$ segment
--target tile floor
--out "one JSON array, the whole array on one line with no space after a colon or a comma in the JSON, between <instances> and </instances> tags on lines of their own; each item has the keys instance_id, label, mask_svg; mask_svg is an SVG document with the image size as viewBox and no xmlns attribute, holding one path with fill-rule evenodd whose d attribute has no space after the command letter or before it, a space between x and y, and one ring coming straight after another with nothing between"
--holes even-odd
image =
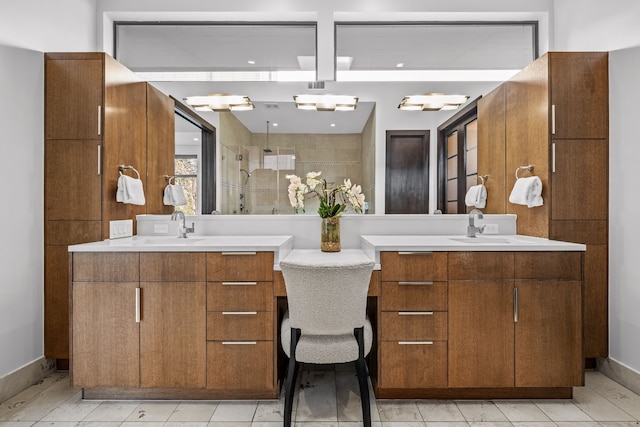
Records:
<instances>
[{"instance_id":1,"label":"tile floor","mask_svg":"<svg viewBox=\"0 0 640 427\"><path fill-rule=\"evenodd\" d=\"M274 427L282 425L283 400L275 401L82 401L80 391L69 386L68 373L55 373L0 405L0 427L227 427ZM550 427L554 426L597 427L621 427L640 426L640 397L598 372L586 372L586 387L575 388L573 400L451 401L408 400L372 400L371 408L374 427L469 427L481 426ZM358 387L354 371L350 365L314 370L303 370L294 405L295 427L356 427L362 425Z\"/></svg>"}]
</instances>

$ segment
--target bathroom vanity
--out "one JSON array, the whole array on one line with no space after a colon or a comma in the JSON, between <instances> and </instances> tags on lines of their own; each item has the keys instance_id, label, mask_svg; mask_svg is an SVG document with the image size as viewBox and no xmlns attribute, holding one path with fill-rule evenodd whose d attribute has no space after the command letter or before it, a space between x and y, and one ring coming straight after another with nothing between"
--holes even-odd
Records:
<instances>
[{"instance_id":1,"label":"bathroom vanity","mask_svg":"<svg viewBox=\"0 0 640 427\"><path fill-rule=\"evenodd\" d=\"M145 236L70 246L71 301L71 385L83 388L85 398L206 399L277 399L286 361L279 344L279 322L286 306L286 292L278 263L293 249L293 236L192 236L187 239ZM370 284L368 311L376 330L374 346L368 360L376 398L570 398L573 386L583 385L582 298L584 245L514 235L483 237L471 241L463 236L383 236L361 235L361 250L377 262Z\"/></svg>"}]
</instances>

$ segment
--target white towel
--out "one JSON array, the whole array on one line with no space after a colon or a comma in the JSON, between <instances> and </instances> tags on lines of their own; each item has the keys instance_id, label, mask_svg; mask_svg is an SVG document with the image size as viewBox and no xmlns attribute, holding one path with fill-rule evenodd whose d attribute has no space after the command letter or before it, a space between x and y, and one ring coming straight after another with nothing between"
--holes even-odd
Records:
<instances>
[{"instance_id":1,"label":"white towel","mask_svg":"<svg viewBox=\"0 0 640 427\"><path fill-rule=\"evenodd\" d=\"M176 185L170 184L165 187L163 199L163 203L166 205L179 206L186 205L187 201L185 196L183 187L180 185Z\"/></svg>"},{"instance_id":2,"label":"white towel","mask_svg":"<svg viewBox=\"0 0 640 427\"><path fill-rule=\"evenodd\" d=\"M529 208L543 205L543 200L541 196L542 188L542 184L540 178L536 176L526 177L517 179L509 198L509 201L514 204L527 205Z\"/></svg>"},{"instance_id":3,"label":"white towel","mask_svg":"<svg viewBox=\"0 0 640 427\"><path fill-rule=\"evenodd\" d=\"M130 177L121 173L118 182L118 186L116 194L116 201L121 202L126 204L145 205L146 202L142 182L140 179Z\"/></svg>"},{"instance_id":4,"label":"white towel","mask_svg":"<svg viewBox=\"0 0 640 427\"><path fill-rule=\"evenodd\" d=\"M465 198L465 202L466 206L473 206L477 208L485 208L486 206L487 194L486 187L480 183L479 185L471 186L467 192Z\"/></svg>"}]
</instances>

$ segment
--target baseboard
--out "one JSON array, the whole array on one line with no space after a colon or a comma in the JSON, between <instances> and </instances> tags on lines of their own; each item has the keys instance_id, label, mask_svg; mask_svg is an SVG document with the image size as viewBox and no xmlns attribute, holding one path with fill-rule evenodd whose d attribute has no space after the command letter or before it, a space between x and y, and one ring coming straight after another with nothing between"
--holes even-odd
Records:
<instances>
[{"instance_id":1,"label":"baseboard","mask_svg":"<svg viewBox=\"0 0 640 427\"><path fill-rule=\"evenodd\" d=\"M55 360L47 359L42 357L0 378L0 403L5 401L21 392L36 383L56 369L56 365Z\"/></svg>"},{"instance_id":2,"label":"baseboard","mask_svg":"<svg viewBox=\"0 0 640 427\"><path fill-rule=\"evenodd\" d=\"M613 359L608 358L606 359L597 359L597 367L600 372L629 389L635 393L640 395L640 373Z\"/></svg>"}]
</instances>

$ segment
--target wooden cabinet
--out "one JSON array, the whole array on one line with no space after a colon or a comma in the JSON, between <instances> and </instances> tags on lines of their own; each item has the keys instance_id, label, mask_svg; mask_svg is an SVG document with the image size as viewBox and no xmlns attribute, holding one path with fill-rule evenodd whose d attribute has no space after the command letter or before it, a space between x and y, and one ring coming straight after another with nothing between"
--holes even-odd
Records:
<instances>
[{"instance_id":1,"label":"wooden cabinet","mask_svg":"<svg viewBox=\"0 0 640 427\"><path fill-rule=\"evenodd\" d=\"M382 389L410 389L439 388L447 386L446 368L447 364L447 252L381 252L381 288L379 322L379 337L380 343L379 358L378 387Z\"/></svg>"},{"instance_id":2,"label":"wooden cabinet","mask_svg":"<svg viewBox=\"0 0 640 427\"><path fill-rule=\"evenodd\" d=\"M478 103L479 137L479 174L489 174L487 212L517 214L517 233L522 234L586 244L583 311L585 315L585 358L605 358L608 353L608 272L607 268L608 192L608 54L604 52L550 52L539 58ZM509 203L508 198L516 179L515 172L518 166L534 165L531 174L542 180L544 205L534 208ZM504 120L504 168L506 179L502 181L503 170L500 156L503 151L500 129ZM589 233L595 230L599 231L597 240ZM505 93L503 111L500 91ZM527 172L521 171L519 176L529 176Z\"/></svg>"},{"instance_id":3,"label":"wooden cabinet","mask_svg":"<svg viewBox=\"0 0 640 427\"><path fill-rule=\"evenodd\" d=\"M146 83L139 80L135 74L104 53L45 53L45 270L50 274L45 274L45 357L68 360L68 334L58 333L68 328L68 285L67 260L61 265L61 251L69 245L101 240L109 237L109 220L134 219L137 214L171 212L162 203L162 190L166 184L164 174L173 175L174 139L173 101ZM120 165L132 165L140 173L148 202L146 206L117 203L115 197Z\"/></svg>"},{"instance_id":4,"label":"wooden cabinet","mask_svg":"<svg viewBox=\"0 0 640 427\"><path fill-rule=\"evenodd\" d=\"M208 367L206 385L208 389L219 390L251 391L257 393L277 395L274 367L274 311L273 252L223 252L206 254L207 270L207 353Z\"/></svg>"}]
</instances>

